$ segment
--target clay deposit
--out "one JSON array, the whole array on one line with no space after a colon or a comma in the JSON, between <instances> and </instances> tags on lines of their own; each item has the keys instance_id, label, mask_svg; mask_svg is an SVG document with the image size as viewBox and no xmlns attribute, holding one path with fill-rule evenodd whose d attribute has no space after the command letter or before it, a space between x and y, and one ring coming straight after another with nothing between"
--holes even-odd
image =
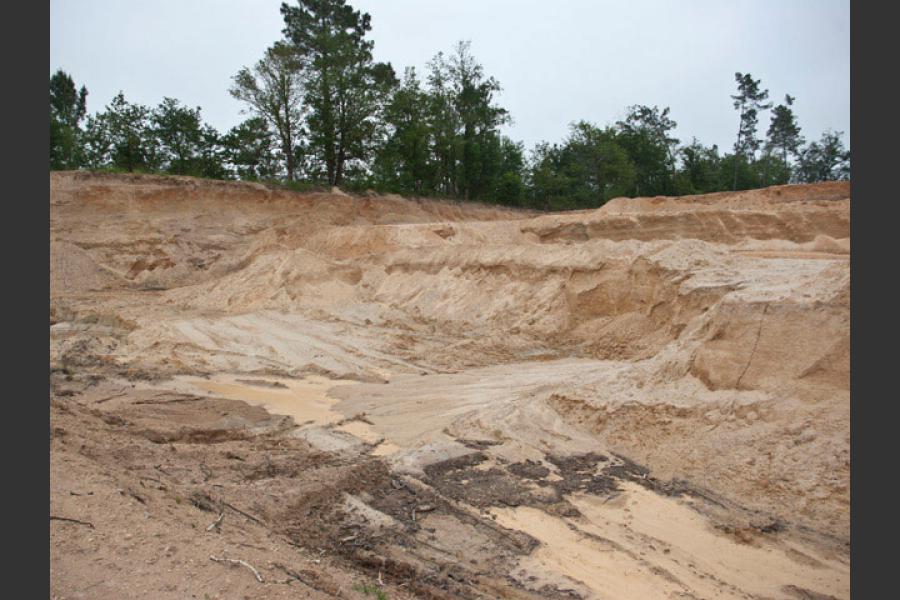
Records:
<instances>
[{"instance_id":1,"label":"clay deposit","mask_svg":"<svg viewBox=\"0 0 900 600\"><path fill-rule=\"evenodd\" d=\"M617 198L598 210L545 215L478 205L375 195L299 194L257 184L62 171L50 175L51 587L56 598L315 597L474 598L849 598L850 480L850 184L840 182L678 198Z\"/></svg>"}]
</instances>

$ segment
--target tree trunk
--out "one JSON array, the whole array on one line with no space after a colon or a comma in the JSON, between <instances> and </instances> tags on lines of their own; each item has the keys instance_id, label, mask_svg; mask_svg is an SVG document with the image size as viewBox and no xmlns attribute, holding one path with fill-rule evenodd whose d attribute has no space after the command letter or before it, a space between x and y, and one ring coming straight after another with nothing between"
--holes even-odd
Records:
<instances>
[{"instance_id":1,"label":"tree trunk","mask_svg":"<svg viewBox=\"0 0 900 600\"><path fill-rule=\"evenodd\" d=\"M287 176L288 182L294 182L294 168L295 168L293 155L292 148L288 147L285 150L286 158Z\"/></svg>"},{"instance_id":2,"label":"tree trunk","mask_svg":"<svg viewBox=\"0 0 900 600\"><path fill-rule=\"evenodd\" d=\"M736 191L737 182L738 160L739 153L738 148L740 147L741 135L742 123L743 125L744 110L742 106L740 117L739 128L735 150L734 161L733 191Z\"/></svg>"}]
</instances>

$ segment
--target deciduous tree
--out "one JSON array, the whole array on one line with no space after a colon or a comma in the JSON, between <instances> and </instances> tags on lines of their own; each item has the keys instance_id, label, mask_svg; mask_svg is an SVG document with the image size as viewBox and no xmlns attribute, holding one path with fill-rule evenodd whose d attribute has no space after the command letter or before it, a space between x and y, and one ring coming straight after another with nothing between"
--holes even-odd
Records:
<instances>
[{"instance_id":1,"label":"deciduous tree","mask_svg":"<svg viewBox=\"0 0 900 600\"><path fill-rule=\"evenodd\" d=\"M67 169L80 167L84 160L80 124L86 114L87 89L83 86L78 91L72 77L59 68L51 77L49 82L50 98L50 169Z\"/></svg>"}]
</instances>

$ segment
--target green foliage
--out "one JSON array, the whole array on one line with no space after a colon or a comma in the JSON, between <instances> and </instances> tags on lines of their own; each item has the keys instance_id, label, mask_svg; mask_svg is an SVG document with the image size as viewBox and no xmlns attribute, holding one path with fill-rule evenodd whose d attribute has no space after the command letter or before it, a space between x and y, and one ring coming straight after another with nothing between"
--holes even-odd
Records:
<instances>
[{"instance_id":1,"label":"green foliage","mask_svg":"<svg viewBox=\"0 0 900 600\"><path fill-rule=\"evenodd\" d=\"M233 78L233 84L228 90L233 97L247 104L252 112L258 117L265 120L278 136L281 154L288 180L293 181L295 177L296 152L299 138L304 134L302 130L304 86L300 73L301 64L291 48L280 41L265 51L264 57L251 68L244 67Z\"/></svg>"},{"instance_id":2,"label":"green foliage","mask_svg":"<svg viewBox=\"0 0 900 600\"><path fill-rule=\"evenodd\" d=\"M410 67L405 72L403 82L394 92L384 111L384 121L389 133L386 142L376 155L374 165L375 179L380 187L387 187L400 193L421 194L433 191L436 168L431 152L432 133L428 120L428 96L422 89L414 69Z\"/></svg>"},{"instance_id":3,"label":"green foliage","mask_svg":"<svg viewBox=\"0 0 900 600\"><path fill-rule=\"evenodd\" d=\"M676 194L680 195L689 194L698 194L721 190L721 165L722 161L717 146L705 147L694 137L691 144L683 147L679 150L681 166L675 177L674 185Z\"/></svg>"},{"instance_id":4,"label":"green foliage","mask_svg":"<svg viewBox=\"0 0 900 600\"><path fill-rule=\"evenodd\" d=\"M378 600L388 600L388 594L375 584L360 584L358 583L353 586L354 590L367 596L374 596Z\"/></svg>"},{"instance_id":5,"label":"green foliage","mask_svg":"<svg viewBox=\"0 0 900 600\"><path fill-rule=\"evenodd\" d=\"M539 145L533 153L531 170L532 206L548 210L562 210L576 208L594 208L602 205L611 198L623 195L634 186L636 178L636 168L626 149L621 145L618 132L610 127L603 129L584 121L571 124L569 136L562 145Z\"/></svg>"},{"instance_id":6,"label":"green foliage","mask_svg":"<svg viewBox=\"0 0 900 600\"><path fill-rule=\"evenodd\" d=\"M850 176L850 151L845 148L841 140L842 132L825 131L819 141L811 143L802 153L800 160L798 179L806 183L834 180L848 180Z\"/></svg>"},{"instance_id":7,"label":"green foliage","mask_svg":"<svg viewBox=\"0 0 900 600\"><path fill-rule=\"evenodd\" d=\"M740 114L740 122L734 152L739 158L734 161L734 180L733 189L738 189L738 170L742 159L748 161L753 159L762 141L756 137L759 111L771 109L772 104L763 102L768 98L769 90L760 90L760 80L754 80L750 74L744 74L737 72L734 76L738 86L738 94L731 96L735 108Z\"/></svg>"},{"instance_id":8,"label":"green foliage","mask_svg":"<svg viewBox=\"0 0 900 600\"><path fill-rule=\"evenodd\" d=\"M770 125L767 134L766 152L781 156L781 163L775 183L784 184L789 183L791 176L791 168L788 157L793 156L797 157L804 140L800 133L801 129L791 107L796 99L786 94L784 104L780 104L773 109Z\"/></svg>"},{"instance_id":9,"label":"green foliage","mask_svg":"<svg viewBox=\"0 0 900 600\"><path fill-rule=\"evenodd\" d=\"M210 178L256 180L300 191L327 189L334 184L360 193L369 189L413 195L463 199L545 210L597 208L613 197L696 194L788 183L849 178L850 156L838 133L826 132L819 141L805 145L790 96L772 110L764 145L756 133L761 112L772 108L768 94L750 74L735 73L738 92L730 97L741 118L732 154L693 140L682 146L673 134L677 125L667 108L636 104L626 108L625 117L609 127L581 121L571 124L567 136L557 143L539 142L525 158L524 146L502 135L501 128L511 122L509 112L496 101L502 87L473 56L470 43L462 40L448 53L438 52L428 63L422 81L411 67L398 82L391 64L374 62L370 15L356 10L344 0L299 0L281 5L284 39L275 42L254 65L238 70L228 90L252 115L223 135L202 120L200 107L191 108L167 97L154 109L128 102L121 91L99 114L86 115L87 90L60 69L50 79L50 169L85 168L130 172L161 172Z\"/></svg>"},{"instance_id":10,"label":"green foliage","mask_svg":"<svg viewBox=\"0 0 900 600\"><path fill-rule=\"evenodd\" d=\"M130 104L121 91L97 118L89 120L89 132L88 136L94 145L92 149L92 161L101 166L111 165L131 172L138 170L154 170L159 167L157 143L151 121L151 112L148 107L138 104Z\"/></svg>"},{"instance_id":11,"label":"green foliage","mask_svg":"<svg viewBox=\"0 0 900 600\"><path fill-rule=\"evenodd\" d=\"M74 81L69 75L60 69L50 79L49 85L50 95L50 169L70 169L82 166L84 159L82 148L83 143L80 125L86 114L86 104L87 90L83 85L77 92Z\"/></svg>"},{"instance_id":12,"label":"green foliage","mask_svg":"<svg viewBox=\"0 0 900 600\"><path fill-rule=\"evenodd\" d=\"M374 187L398 192L484 200L518 205L525 199L523 147L499 135L499 127L509 121L507 111L494 103L494 96L501 88L494 78L485 75L483 68L472 56L469 42L459 42L449 58L439 52L428 64L427 88L423 88L413 69L406 70L402 84L395 88L383 112L386 140L376 153L373 168Z\"/></svg>"},{"instance_id":13,"label":"green foliage","mask_svg":"<svg viewBox=\"0 0 900 600\"><path fill-rule=\"evenodd\" d=\"M492 164L491 146L497 142L498 128L509 121L507 111L493 104L493 96L500 91L500 84L492 77L485 77L482 67L471 54L470 43L461 41L457 45L454 52L446 63L434 62L435 68L443 68L446 72L440 76L451 85L451 105L456 114L453 120L459 127L452 141L455 146L455 154L459 160L459 165L454 171L456 178L454 187L460 196L467 199L479 197L490 185L490 181L496 174L496 164Z\"/></svg>"},{"instance_id":14,"label":"green foliage","mask_svg":"<svg viewBox=\"0 0 900 600\"><path fill-rule=\"evenodd\" d=\"M527 190L525 180L525 168L524 147L521 142L515 142L504 136L500 136L497 152L499 160L488 197L495 203L516 206L525 206L527 199Z\"/></svg>"},{"instance_id":15,"label":"green foliage","mask_svg":"<svg viewBox=\"0 0 900 600\"><path fill-rule=\"evenodd\" d=\"M260 117L253 117L232 128L222 139L222 144L224 151L224 161L232 166L235 175L241 180L265 180L274 179L278 174L280 169L276 155L277 145L274 134L270 130L266 121Z\"/></svg>"},{"instance_id":16,"label":"green foliage","mask_svg":"<svg viewBox=\"0 0 900 600\"><path fill-rule=\"evenodd\" d=\"M355 10L343 0L298 0L296 7L283 2L281 10L285 23L284 33L290 44L293 55L300 61L305 87L304 101L309 110L306 120L309 147L318 168L329 185L340 185L347 176L364 169L377 144L382 124L381 114L392 89L397 84L393 69L389 64L373 62L371 51L374 43L364 38L371 28L370 16Z\"/></svg>"},{"instance_id":17,"label":"green foliage","mask_svg":"<svg viewBox=\"0 0 900 600\"><path fill-rule=\"evenodd\" d=\"M199 167L194 171L198 176L212 179L228 179L230 174L226 164L227 151L224 146L223 137L211 126L206 124L201 128L200 151L195 163Z\"/></svg>"},{"instance_id":18,"label":"green foliage","mask_svg":"<svg viewBox=\"0 0 900 600\"><path fill-rule=\"evenodd\" d=\"M625 192L633 196L644 195L648 196L670 194L674 191L673 180L678 140L670 135L678 124L668 117L670 109L667 107L661 111L656 106L652 107L637 105L629 107L626 119L617 123L618 134L617 139L620 146L625 149L635 168L634 185Z\"/></svg>"},{"instance_id":19,"label":"green foliage","mask_svg":"<svg viewBox=\"0 0 900 600\"><path fill-rule=\"evenodd\" d=\"M152 113L150 119L158 149L158 158L161 168L170 173L178 175L199 175L202 170L201 152L205 143L199 107L193 109L183 106L175 99L166 97Z\"/></svg>"}]
</instances>

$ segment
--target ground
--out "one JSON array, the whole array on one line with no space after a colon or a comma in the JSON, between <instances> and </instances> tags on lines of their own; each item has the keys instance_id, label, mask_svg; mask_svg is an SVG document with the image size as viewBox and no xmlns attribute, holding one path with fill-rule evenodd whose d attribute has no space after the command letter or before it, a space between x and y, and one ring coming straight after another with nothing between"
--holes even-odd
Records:
<instances>
[{"instance_id":1,"label":"ground","mask_svg":"<svg viewBox=\"0 0 900 600\"><path fill-rule=\"evenodd\" d=\"M51 592L54 598L260 598L337 596L348 598L849 598L849 183L830 183L681 198L615 199L600 210L544 215L493 207L376 195L298 194L257 184L63 171L51 174L50 371Z\"/></svg>"}]
</instances>

